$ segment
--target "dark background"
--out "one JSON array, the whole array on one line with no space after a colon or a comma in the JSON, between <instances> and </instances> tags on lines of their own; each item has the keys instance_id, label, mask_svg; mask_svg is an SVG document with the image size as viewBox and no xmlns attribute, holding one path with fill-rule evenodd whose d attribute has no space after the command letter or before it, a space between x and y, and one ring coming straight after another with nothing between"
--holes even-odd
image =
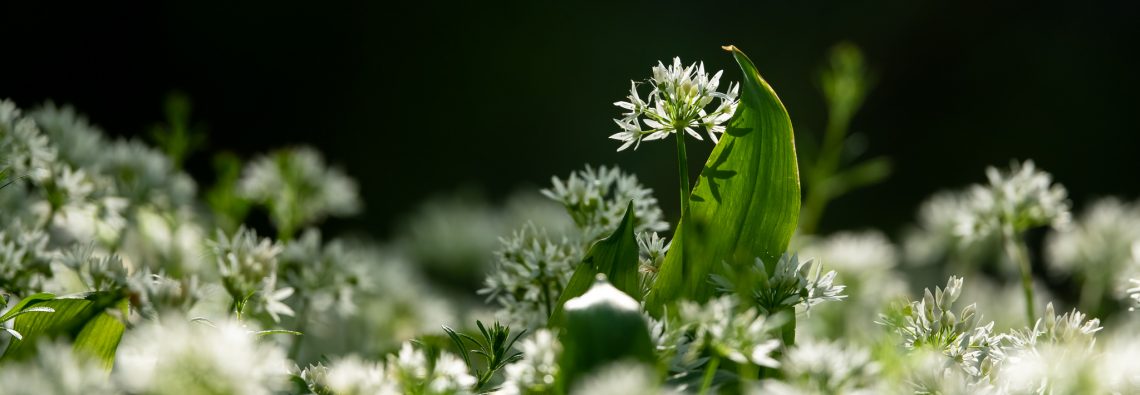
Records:
<instances>
[{"instance_id":1,"label":"dark background","mask_svg":"<svg viewBox=\"0 0 1140 395\"><path fill-rule=\"evenodd\" d=\"M678 56L724 70L731 81L740 74L720 46L731 42L747 52L787 105L799 135L820 133L825 123L825 108L816 81L829 48L843 39L861 45L879 81L852 127L868 137L868 154L893 157L896 173L886 182L834 201L822 223L822 231L878 227L894 232L910 222L919 203L933 192L984 180L983 168L1030 157L1068 187L1078 207L1099 195L1137 196L1140 138L1136 3L1041 5L976 1L934 2L792 1L733 3L695 2L527 2L516 4L415 2L346 4L202 0L143 4L5 4L0 12L5 39L0 46L0 94L27 108L49 99L74 105L112 135L142 136L163 117L162 100L169 91L182 90L194 101L194 118L209 127L209 151L192 157L189 167L204 184L210 179L209 153L227 149L246 156L289 144L313 144L359 181L368 207L363 218L339 224L383 235L423 197L475 187L494 200L522 187L546 186L551 175L563 176L586 163L623 165L656 190L667 213L678 212L672 143L644 144L639 151L615 153L618 143L606 139L620 110L610 104L626 95L630 80L647 78L652 64ZM710 146L690 143L690 158L696 172Z\"/></svg>"}]
</instances>

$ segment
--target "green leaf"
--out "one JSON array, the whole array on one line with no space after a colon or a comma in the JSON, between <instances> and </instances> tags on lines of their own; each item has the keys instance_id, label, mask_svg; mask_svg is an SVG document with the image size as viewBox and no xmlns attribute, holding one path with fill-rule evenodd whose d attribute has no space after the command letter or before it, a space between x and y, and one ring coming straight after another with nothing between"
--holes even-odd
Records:
<instances>
[{"instance_id":1,"label":"green leaf","mask_svg":"<svg viewBox=\"0 0 1140 395\"><path fill-rule=\"evenodd\" d=\"M591 288L582 296L569 300L565 306L565 325L561 335L563 349L559 365L561 371L558 378L558 386L564 390L572 388L575 382L602 367L618 361L629 361L643 363L650 366L656 366L657 362L647 323L643 316L638 302L606 282L604 275L599 274Z\"/></svg>"},{"instance_id":2,"label":"green leaf","mask_svg":"<svg viewBox=\"0 0 1140 395\"><path fill-rule=\"evenodd\" d=\"M128 302L120 293L94 292L71 297L66 297L47 300L40 299L29 303L27 307L43 307L52 309L56 312L49 314L26 314L17 316L13 322L13 329L24 335L23 340L13 340L5 351L2 360L25 358L34 355L38 339L62 337L70 339L76 352L96 357L108 371L113 366L114 356L125 327L119 319L107 312L108 308L117 308L124 316L128 307Z\"/></svg>"},{"instance_id":3,"label":"green leaf","mask_svg":"<svg viewBox=\"0 0 1140 395\"><path fill-rule=\"evenodd\" d=\"M0 317L0 323L5 322L11 319L25 311L29 304L38 301L49 300L55 297L55 295L51 293L39 293L27 296L1 316Z\"/></svg>"},{"instance_id":4,"label":"green leaf","mask_svg":"<svg viewBox=\"0 0 1140 395\"><path fill-rule=\"evenodd\" d=\"M767 269L771 273L780 255L785 251L797 224L800 208L800 184L792 125L785 107L745 54L730 45L724 49L732 52L743 73L741 101L722 138L713 150L690 196L690 223L679 223L670 249L660 269L658 277L647 299L647 308L658 315L664 306L682 297L699 301L705 301L712 293L708 277L712 269L725 261L734 267L749 265L758 257L771 264Z\"/></svg>"},{"instance_id":5,"label":"green leaf","mask_svg":"<svg viewBox=\"0 0 1140 395\"><path fill-rule=\"evenodd\" d=\"M561 324L564 305L569 299L583 295L595 281L597 274L605 274L619 290L639 300L642 293L638 274L639 260L639 249L634 233L635 218L633 204L631 200L621 222L611 235L593 244L566 285L549 319L550 327Z\"/></svg>"}]
</instances>

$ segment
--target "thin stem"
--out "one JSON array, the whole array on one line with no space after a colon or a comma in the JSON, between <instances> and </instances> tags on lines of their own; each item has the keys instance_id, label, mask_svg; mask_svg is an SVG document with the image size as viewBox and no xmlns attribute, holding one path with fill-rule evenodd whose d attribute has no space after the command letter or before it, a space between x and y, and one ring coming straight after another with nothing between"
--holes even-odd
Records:
<instances>
[{"instance_id":1,"label":"thin stem","mask_svg":"<svg viewBox=\"0 0 1140 395\"><path fill-rule=\"evenodd\" d=\"M703 378L701 387L699 391L700 395L708 394L710 388L721 358L717 355L713 355L707 365Z\"/></svg>"},{"instance_id":2,"label":"thin stem","mask_svg":"<svg viewBox=\"0 0 1140 395\"><path fill-rule=\"evenodd\" d=\"M1004 248L1010 260L1015 261L1021 271L1021 281L1025 297L1026 314L1028 324L1031 328L1036 321L1035 307L1034 288L1031 269L1026 245L1021 235L1015 232L1012 226L1003 226L1003 240Z\"/></svg>"},{"instance_id":3,"label":"thin stem","mask_svg":"<svg viewBox=\"0 0 1140 395\"><path fill-rule=\"evenodd\" d=\"M681 208L681 218L683 222L689 216L689 197L690 191L688 170L687 161L687 153L684 140L685 138L684 134L681 130L675 131L676 139L677 153Z\"/></svg>"},{"instance_id":4,"label":"thin stem","mask_svg":"<svg viewBox=\"0 0 1140 395\"><path fill-rule=\"evenodd\" d=\"M689 221L690 213L690 189L687 160L687 152L685 146L685 136L682 128L678 128L676 132L677 160L678 164L679 186L681 209L681 218L677 228L677 234L674 235L674 241L684 239L684 233L692 233L685 230L694 225ZM680 263L682 268L687 268L687 257L688 251L684 247L685 240L679 243L674 243L672 248L679 249Z\"/></svg>"},{"instance_id":5,"label":"thin stem","mask_svg":"<svg viewBox=\"0 0 1140 395\"><path fill-rule=\"evenodd\" d=\"M837 170L843 151L844 142L850 123L850 115L841 113L834 108L831 108L823 142L815 162L807 179L809 186L799 226L801 233L810 235L814 233L829 201L832 197L830 192L826 190L826 185Z\"/></svg>"}]
</instances>

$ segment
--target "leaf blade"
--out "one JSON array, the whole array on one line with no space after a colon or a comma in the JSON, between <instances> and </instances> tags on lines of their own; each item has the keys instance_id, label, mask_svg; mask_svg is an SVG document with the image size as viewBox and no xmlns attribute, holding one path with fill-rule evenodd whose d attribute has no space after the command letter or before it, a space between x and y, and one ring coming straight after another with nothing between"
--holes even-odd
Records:
<instances>
[{"instance_id":1,"label":"leaf blade","mask_svg":"<svg viewBox=\"0 0 1140 395\"><path fill-rule=\"evenodd\" d=\"M726 133L713 150L690 196L690 223L679 223L673 242L647 300L649 311L659 314L664 306L682 297L703 301L713 293L708 283L708 275L723 261L735 267L750 264L757 256L772 266L786 249L798 222L800 207L800 181L792 125L786 109L770 85L762 78L749 58L738 49L731 46L724 48L731 52L743 71L742 95L739 107L728 124Z\"/></svg>"}]
</instances>

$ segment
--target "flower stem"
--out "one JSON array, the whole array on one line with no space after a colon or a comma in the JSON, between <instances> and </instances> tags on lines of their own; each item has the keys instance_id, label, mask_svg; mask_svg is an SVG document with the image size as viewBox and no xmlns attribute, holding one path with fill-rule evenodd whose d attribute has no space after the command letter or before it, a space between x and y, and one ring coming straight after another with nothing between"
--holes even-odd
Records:
<instances>
[{"instance_id":1,"label":"flower stem","mask_svg":"<svg viewBox=\"0 0 1140 395\"><path fill-rule=\"evenodd\" d=\"M690 190L687 159L687 152L685 146L685 137L682 130L678 129L675 133L676 137L677 155L681 209L681 216L677 228L677 232L674 236L674 241L683 239L684 234L689 227L693 226L690 222L689 218L690 214L689 210L690 204L689 198L690 194ZM683 246L686 241L674 242L672 248L679 250L680 264L682 268L687 268L687 261L686 256L688 252Z\"/></svg>"},{"instance_id":2,"label":"flower stem","mask_svg":"<svg viewBox=\"0 0 1140 395\"><path fill-rule=\"evenodd\" d=\"M707 365L699 392L700 395L708 394L715 374L719 365L720 359L719 355L713 355Z\"/></svg>"},{"instance_id":3,"label":"flower stem","mask_svg":"<svg viewBox=\"0 0 1140 395\"><path fill-rule=\"evenodd\" d=\"M1031 328L1036 322L1035 308L1034 287L1027 248L1021 235L1015 232L1012 226L1003 226L1002 236L1004 248L1009 259L1017 263L1021 273L1021 281L1025 297L1026 315L1028 324Z\"/></svg>"},{"instance_id":4,"label":"flower stem","mask_svg":"<svg viewBox=\"0 0 1140 395\"><path fill-rule=\"evenodd\" d=\"M689 198L690 192L687 159L687 153L684 140L685 138L683 132L679 131L675 133L676 137L677 155L681 205L681 218L684 222L689 214Z\"/></svg>"}]
</instances>

